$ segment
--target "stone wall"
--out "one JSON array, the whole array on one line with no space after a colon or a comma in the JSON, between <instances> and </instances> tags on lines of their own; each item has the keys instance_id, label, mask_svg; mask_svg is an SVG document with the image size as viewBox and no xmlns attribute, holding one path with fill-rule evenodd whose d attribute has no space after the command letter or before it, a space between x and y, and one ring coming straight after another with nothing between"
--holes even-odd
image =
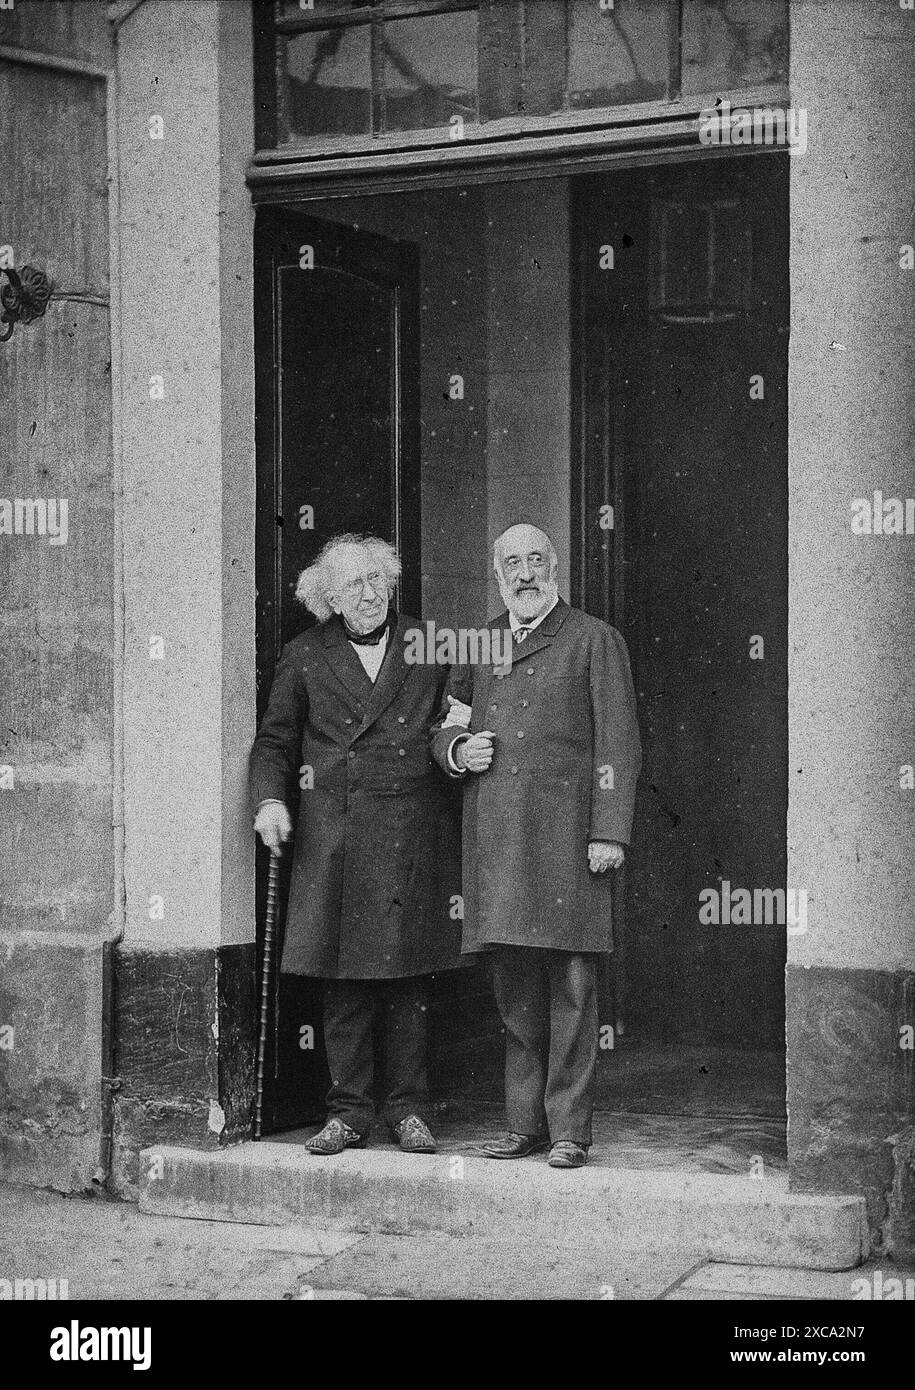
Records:
<instances>
[{"instance_id":1,"label":"stone wall","mask_svg":"<svg viewBox=\"0 0 915 1390\"><path fill-rule=\"evenodd\" d=\"M0 436L5 518L0 538L0 1033L0 1176L65 1188L87 1188L100 1173L104 1058L105 943L113 929L113 674L114 670L113 535L106 93L110 40L103 4L43 4L26 0L0 12L0 44L40 56L0 64L0 128L3 132L3 195L0 207L0 266L33 265L49 274L55 291L45 317L19 327L0 348Z\"/></svg>"}]
</instances>

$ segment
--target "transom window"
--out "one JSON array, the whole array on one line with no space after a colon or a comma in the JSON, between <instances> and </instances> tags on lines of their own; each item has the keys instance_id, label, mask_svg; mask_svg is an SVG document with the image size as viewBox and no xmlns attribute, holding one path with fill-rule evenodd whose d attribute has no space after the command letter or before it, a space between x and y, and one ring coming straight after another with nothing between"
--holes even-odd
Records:
<instances>
[{"instance_id":1,"label":"transom window","mask_svg":"<svg viewBox=\"0 0 915 1390\"><path fill-rule=\"evenodd\" d=\"M412 132L435 132L443 140L479 136L493 122L677 101L785 83L788 63L788 0L478 0L377 0L373 3L349 3L345 0L278 0L258 6L260 142L263 146L371 146L376 140L400 142Z\"/></svg>"}]
</instances>

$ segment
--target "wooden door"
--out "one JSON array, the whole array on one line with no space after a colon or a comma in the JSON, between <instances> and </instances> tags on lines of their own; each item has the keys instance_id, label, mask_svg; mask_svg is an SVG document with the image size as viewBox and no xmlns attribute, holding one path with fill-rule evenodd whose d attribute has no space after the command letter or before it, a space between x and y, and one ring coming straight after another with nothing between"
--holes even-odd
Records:
<instances>
[{"instance_id":1,"label":"wooden door","mask_svg":"<svg viewBox=\"0 0 915 1390\"><path fill-rule=\"evenodd\" d=\"M297 576L330 537L345 532L374 533L396 544L404 564L398 606L416 614L420 599L419 381L418 352L419 257L417 247L282 208L260 208L255 231L256 372L258 503L257 570L258 673L258 718L263 714L280 647L313 621L293 597ZM264 1129L287 1128L320 1115L327 1086L317 982L282 973L278 983ZM258 941L262 933L266 855L258 851ZM281 901L284 905L290 859L285 855Z\"/></svg>"},{"instance_id":2,"label":"wooden door","mask_svg":"<svg viewBox=\"0 0 915 1390\"><path fill-rule=\"evenodd\" d=\"M706 887L785 888L786 865L787 745L787 329L788 325L787 162L778 155L595 176L579 180L575 190L576 282L575 580L579 602L622 629L632 655L645 757L621 911L617 1010L632 1032L647 1040L767 1048L784 1047L784 926L701 926L698 895ZM612 530L600 528L604 505L614 507ZM753 659L754 638L763 638L763 659Z\"/></svg>"}]
</instances>

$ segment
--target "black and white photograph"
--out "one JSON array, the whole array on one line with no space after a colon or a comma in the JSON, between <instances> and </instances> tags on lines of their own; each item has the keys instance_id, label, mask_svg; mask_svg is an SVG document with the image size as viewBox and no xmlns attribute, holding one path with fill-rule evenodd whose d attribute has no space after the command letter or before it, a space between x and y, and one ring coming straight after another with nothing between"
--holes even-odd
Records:
<instances>
[{"instance_id":1,"label":"black and white photograph","mask_svg":"<svg viewBox=\"0 0 915 1390\"><path fill-rule=\"evenodd\" d=\"M278 1304L275 1336L299 1337L314 1317L297 1302L690 1303L610 1320L611 1335L659 1359L702 1341L705 1364L849 1362L873 1373L904 1334L897 1318L842 1305L915 1297L915 0L0 0L0 1303L19 1303L29 1368L107 1361L165 1373L184 1325L231 1339L230 1303Z\"/></svg>"}]
</instances>

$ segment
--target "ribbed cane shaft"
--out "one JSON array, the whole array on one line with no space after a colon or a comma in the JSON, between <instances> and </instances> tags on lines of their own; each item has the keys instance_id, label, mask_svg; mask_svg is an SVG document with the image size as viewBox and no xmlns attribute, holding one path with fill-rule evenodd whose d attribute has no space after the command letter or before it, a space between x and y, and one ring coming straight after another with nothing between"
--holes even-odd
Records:
<instances>
[{"instance_id":1,"label":"ribbed cane shaft","mask_svg":"<svg viewBox=\"0 0 915 1390\"><path fill-rule=\"evenodd\" d=\"M279 859L275 852L271 852L267 890L263 959L261 981L260 1012L257 1057L254 1132L255 1139L261 1137L262 1124L266 1045L273 977L275 932L277 907Z\"/></svg>"}]
</instances>

